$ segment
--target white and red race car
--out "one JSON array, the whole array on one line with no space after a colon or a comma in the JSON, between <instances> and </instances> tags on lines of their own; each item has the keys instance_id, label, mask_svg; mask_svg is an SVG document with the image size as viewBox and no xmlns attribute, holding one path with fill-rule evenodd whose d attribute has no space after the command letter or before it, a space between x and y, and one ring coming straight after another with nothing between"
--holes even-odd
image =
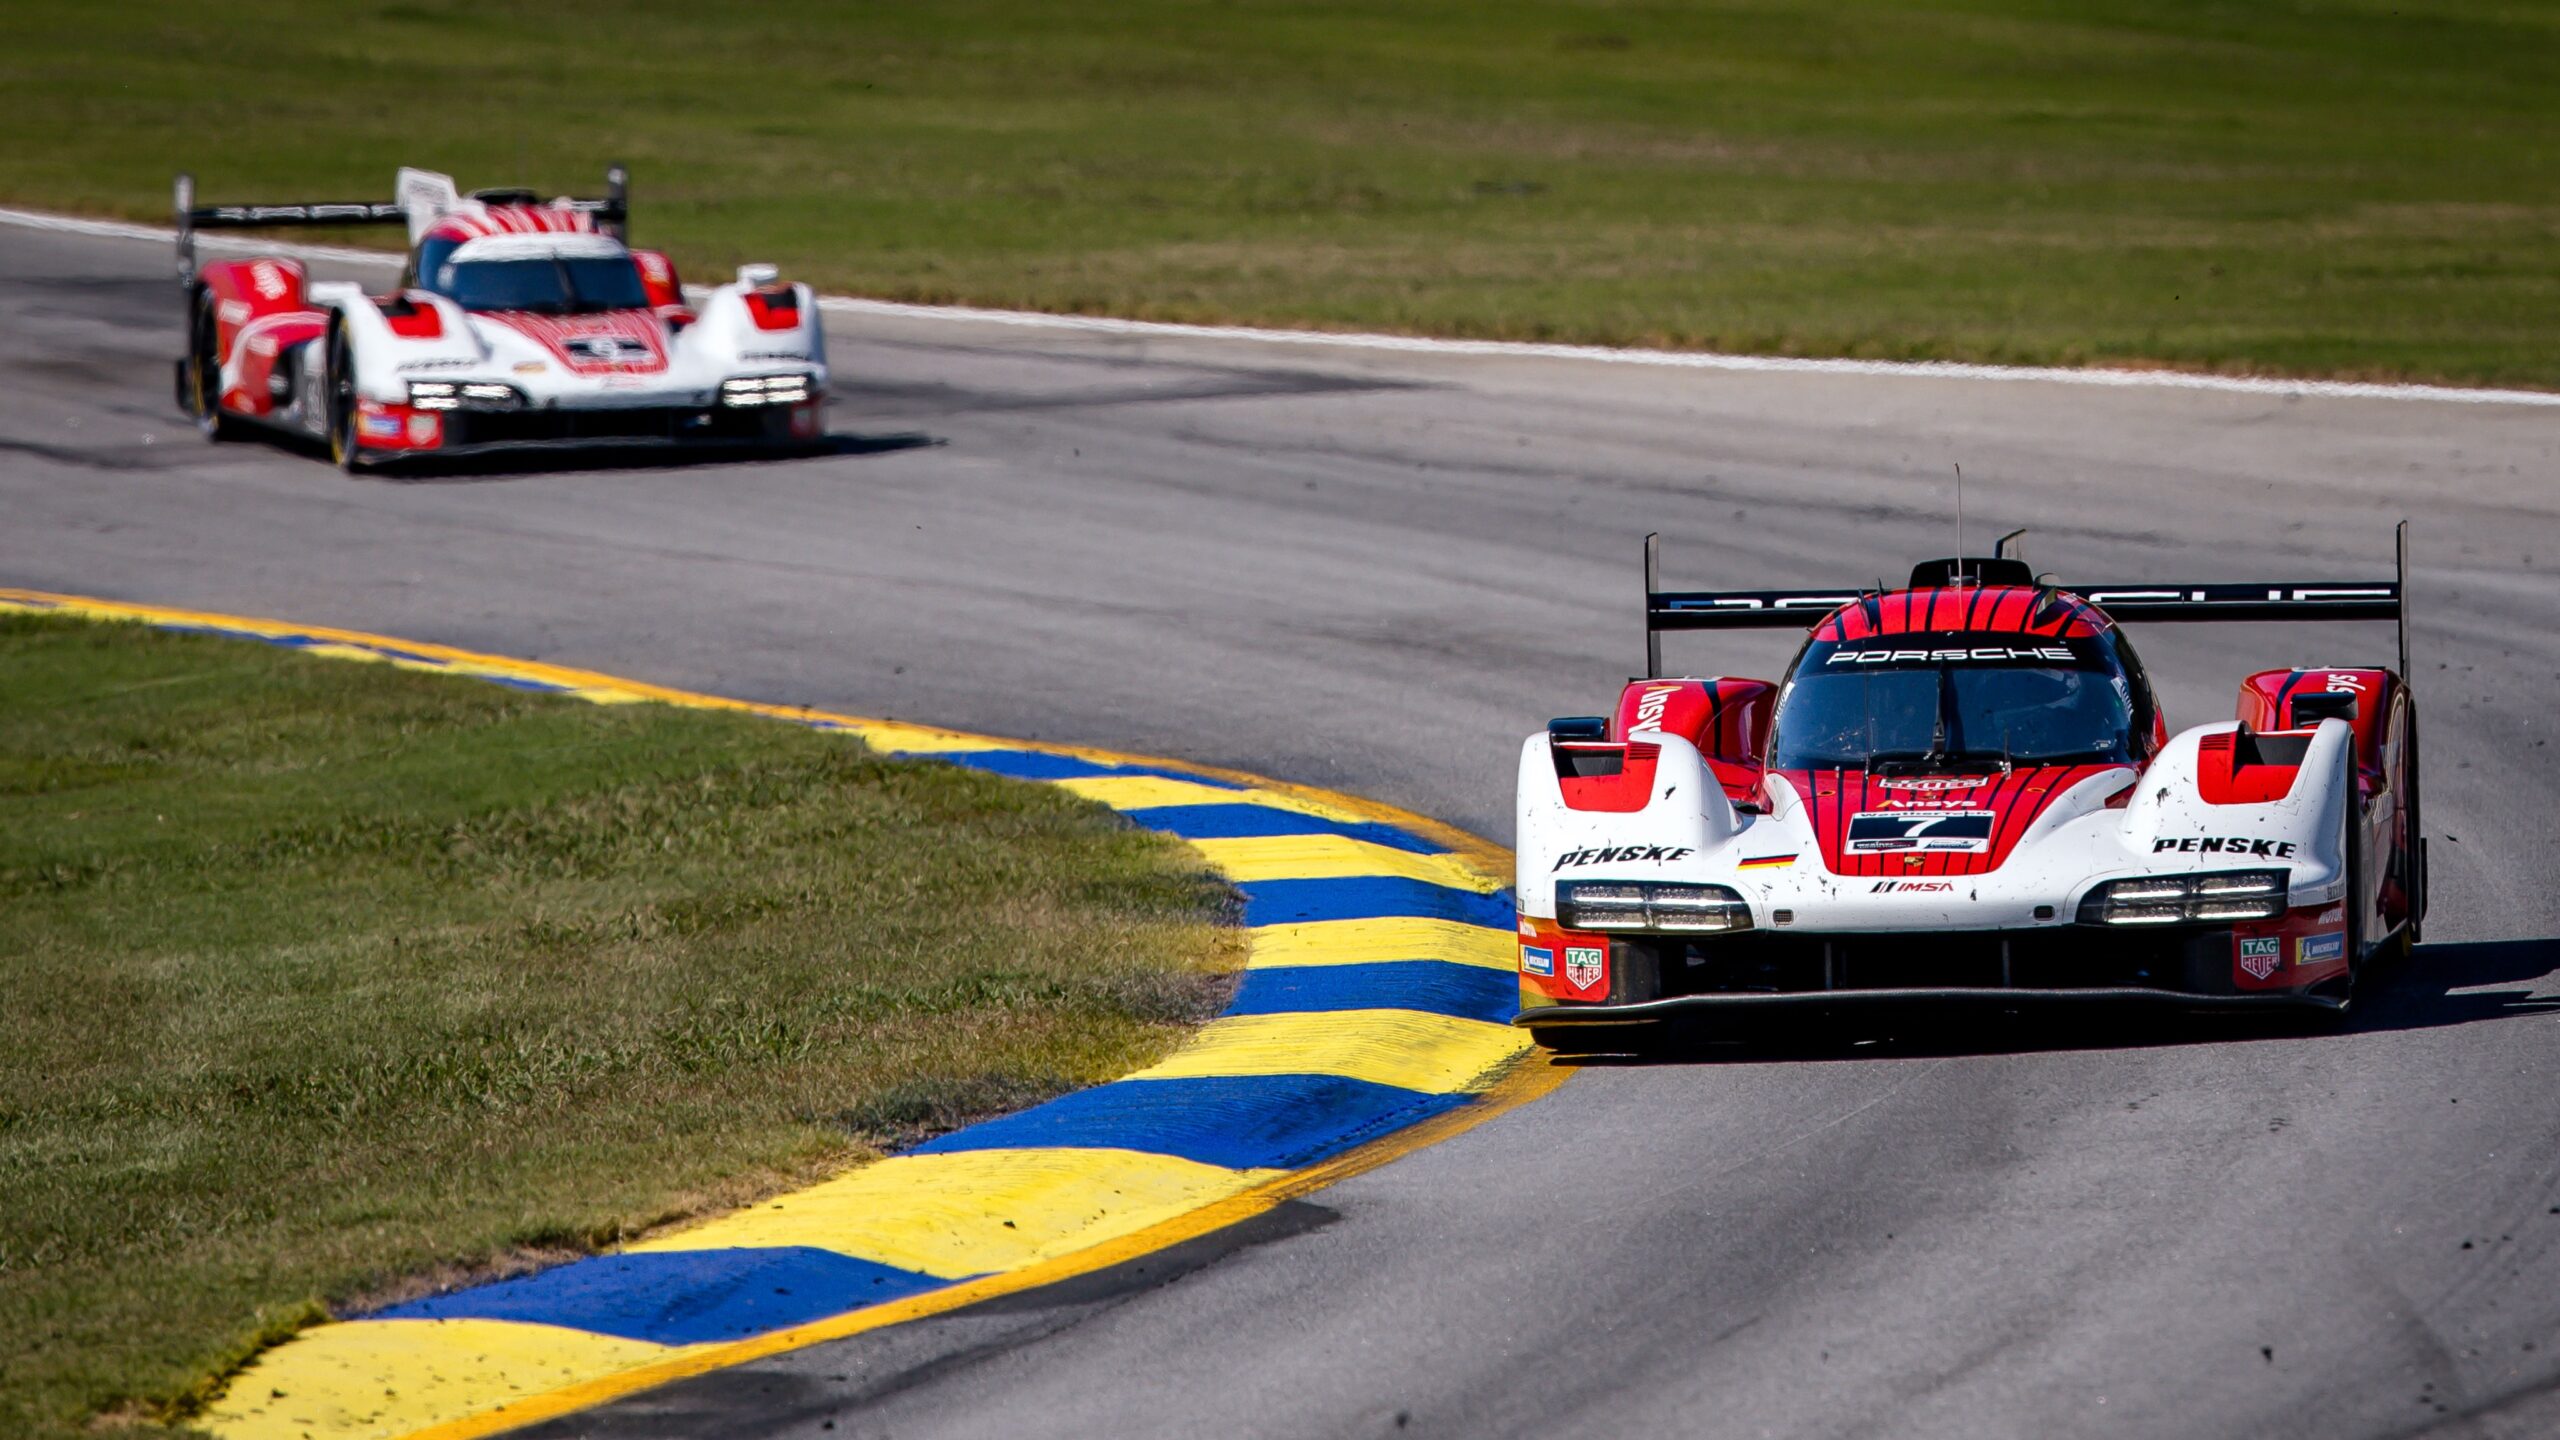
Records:
<instances>
[{"instance_id":1,"label":"white and red race car","mask_svg":"<svg viewBox=\"0 0 2560 1440\"><path fill-rule=\"evenodd\" d=\"M215 439L260 426L325 442L336 461L351 470L387 461L520 448L718 444L790 449L822 438L828 379L822 325L809 287L779 282L772 266L750 265L690 306L666 255L626 247L627 177L614 168L605 198L538 200L530 190L481 190L465 197L448 176L403 168L392 202L196 206L190 176L176 182L180 274L186 286L187 344L176 373L178 402ZM398 224L408 227L411 257L397 287L375 296L352 283L310 282L300 261L281 255L195 263L195 234L210 229Z\"/></svg>"},{"instance_id":2,"label":"white and red race car","mask_svg":"<svg viewBox=\"0 0 2560 1440\"><path fill-rule=\"evenodd\" d=\"M1690 1012L1885 1001L2163 1001L2193 1008L2273 1004L2343 1010L2370 961L2413 944L2427 906L2415 707L2407 683L2406 524L2393 582L2056 587L2010 553L1923 563L1901 591L1663 593L1647 538L1648 674L1627 684L1612 715L1558 719L1522 747L1517 792L1519 1023L1550 1044ZM2397 620L2400 661L2264 670L2241 681L2237 719L2172 733L2121 621ZM1741 678L1659 678L1662 631L1800 625L1810 630L1782 685Z\"/></svg>"}]
</instances>

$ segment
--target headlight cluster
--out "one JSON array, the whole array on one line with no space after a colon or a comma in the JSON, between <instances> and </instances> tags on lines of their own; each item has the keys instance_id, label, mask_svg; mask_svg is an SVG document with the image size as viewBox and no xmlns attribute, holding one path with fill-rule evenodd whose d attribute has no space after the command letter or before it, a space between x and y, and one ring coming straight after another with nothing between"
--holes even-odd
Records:
<instances>
[{"instance_id":1,"label":"headlight cluster","mask_svg":"<svg viewBox=\"0 0 2560 1440\"><path fill-rule=\"evenodd\" d=\"M1634 930L1704 932L1743 930L1751 927L1750 910L1738 893L1726 887L1713 885L1568 882L1558 887L1558 920L1565 928L1579 930Z\"/></svg>"},{"instance_id":2,"label":"headlight cluster","mask_svg":"<svg viewBox=\"0 0 2560 1440\"><path fill-rule=\"evenodd\" d=\"M2289 877L2285 870L2249 870L2131 878L2109 882L2093 889L2083 902L2079 919L2083 924L2138 925L2221 922L2278 918L2286 912Z\"/></svg>"},{"instance_id":3,"label":"headlight cluster","mask_svg":"<svg viewBox=\"0 0 2560 1440\"><path fill-rule=\"evenodd\" d=\"M725 380L721 386L721 404L728 407L745 407L801 404L810 398L811 375L803 373Z\"/></svg>"},{"instance_id":4,"label":"headlight cluster","mask_svg":"<svg viewBox=\"0 0 2560 1440\"><path fill-rule=\"evenodd\" d=\"M493 382L412 381L409 387L409 403L413 408L424 410L488 409L513 410L523 407L525 397L514 386Z\"/></svg>"}]
</instances>

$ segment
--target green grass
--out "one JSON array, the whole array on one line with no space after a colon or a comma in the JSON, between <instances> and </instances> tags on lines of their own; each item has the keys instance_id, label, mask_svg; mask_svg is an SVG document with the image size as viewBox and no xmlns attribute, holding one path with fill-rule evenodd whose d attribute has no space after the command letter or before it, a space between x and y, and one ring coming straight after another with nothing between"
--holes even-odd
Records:
<instances>
[{"instance_id":1,"label":"green grass","mask_svg":"<svg viewBox=\"0 0 2560 1440\"><path fill-rule=\"evenodd\" d=\"M897 298L1138 315L1827 355L1941 357L2560 385L2560 7L2495 0L2074 0L1716 0L1712 3L1050 4L987 0L885 5L456 0L346 6L277 0L250 22L226 7L134 0L106 22L84 7L28 5L1 10L0 195L24 202L157 219L179 167L216 198L378 197L402 162L449 169L468 184L592 188L608 159L635 166L639 241L672 248L698 279L746 258L774 259L824 287Z\"/></svg>"},{"instance_id":2,"label":"green grass","mask_svg":"<svg viewBox=\"0 0 2560 1440\"><path fill-rule=\"evenodd\" d=\"M416 1291L421 1280L587 1248L863 1159L884 1144L1141 1067L1222 1003L1234 932L1213 928L1230 900L1192 853L1050 788L874 757L848 740L752 717L639 705L608 707L139 627L0 615L0 1435L69 1437L102 1410L146 1428L183 1412L208 1378L330 1303Z\"/></svg>"}]
</instances>

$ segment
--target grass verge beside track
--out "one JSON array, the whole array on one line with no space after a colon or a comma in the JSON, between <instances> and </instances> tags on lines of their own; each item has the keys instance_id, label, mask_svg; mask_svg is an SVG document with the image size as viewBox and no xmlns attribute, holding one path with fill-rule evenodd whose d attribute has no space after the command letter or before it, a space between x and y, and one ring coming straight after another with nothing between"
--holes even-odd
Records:
<instances>
[{"instance_id":1,"label":"grass verge beside track","mask_svg":"<svg viewBox=\"0 0 2560 1440\"><path fill-rule=\"evenodd\" d=\"M884 1144L1142 1067L1223 1002L1237 942L1217 927L1228 894L1184 849L1047 788L869 755L849 740L743 715L561 699L129 626L0 615L0 970L0 1335L0 1433L73 1435L101 1407L142 1423L324 1300L383 1296L442 1270L583 1249L844 1166Z\"/></svg>"},{"instance_id":2,"label":"grass verge beside track","mask_svg":"<svg viewBox=\"0 0 2560 1440\"><path fill-rule=\"evenodd\" d=\"M171 171L196 170L210 199L380 198L400 163L448 168L466 183L592 188L608 159L635 165L639 240L672 248L701 280L742 259L774 259L825 289L894 298L1139 316L1776 353L2031 363L2144 363L2236 371L2560 386L2551 336L2560 308L2560 11L2481 0L2236 6L2208 0L1604 3L1205 6L1162 0L1083 8L974 0L914 6L435 1L348 6L281 0L257 12L138 0L106 24L78 5L0 9L0 133L35 142L0 147L0 198L163 221Z\"/></svg>"}]
</instances>

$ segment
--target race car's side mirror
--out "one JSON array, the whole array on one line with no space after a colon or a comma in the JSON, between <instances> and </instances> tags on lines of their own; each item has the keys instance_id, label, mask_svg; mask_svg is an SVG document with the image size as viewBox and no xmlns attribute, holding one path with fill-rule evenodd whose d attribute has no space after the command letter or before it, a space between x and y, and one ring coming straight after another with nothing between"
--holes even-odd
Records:
<instances>
[{"instance_id":1,"label":"race car's side mirror","mask_svg":"<svg viewBox=\"0 0 2560 1440\"><path fill-rule=\"evenodd\" d=\"M1605 741L1607 734L1608 720L1600 716L1575 716L1550 719L1547 728L1551 741Z\"/></svg>"}]
</instances>

